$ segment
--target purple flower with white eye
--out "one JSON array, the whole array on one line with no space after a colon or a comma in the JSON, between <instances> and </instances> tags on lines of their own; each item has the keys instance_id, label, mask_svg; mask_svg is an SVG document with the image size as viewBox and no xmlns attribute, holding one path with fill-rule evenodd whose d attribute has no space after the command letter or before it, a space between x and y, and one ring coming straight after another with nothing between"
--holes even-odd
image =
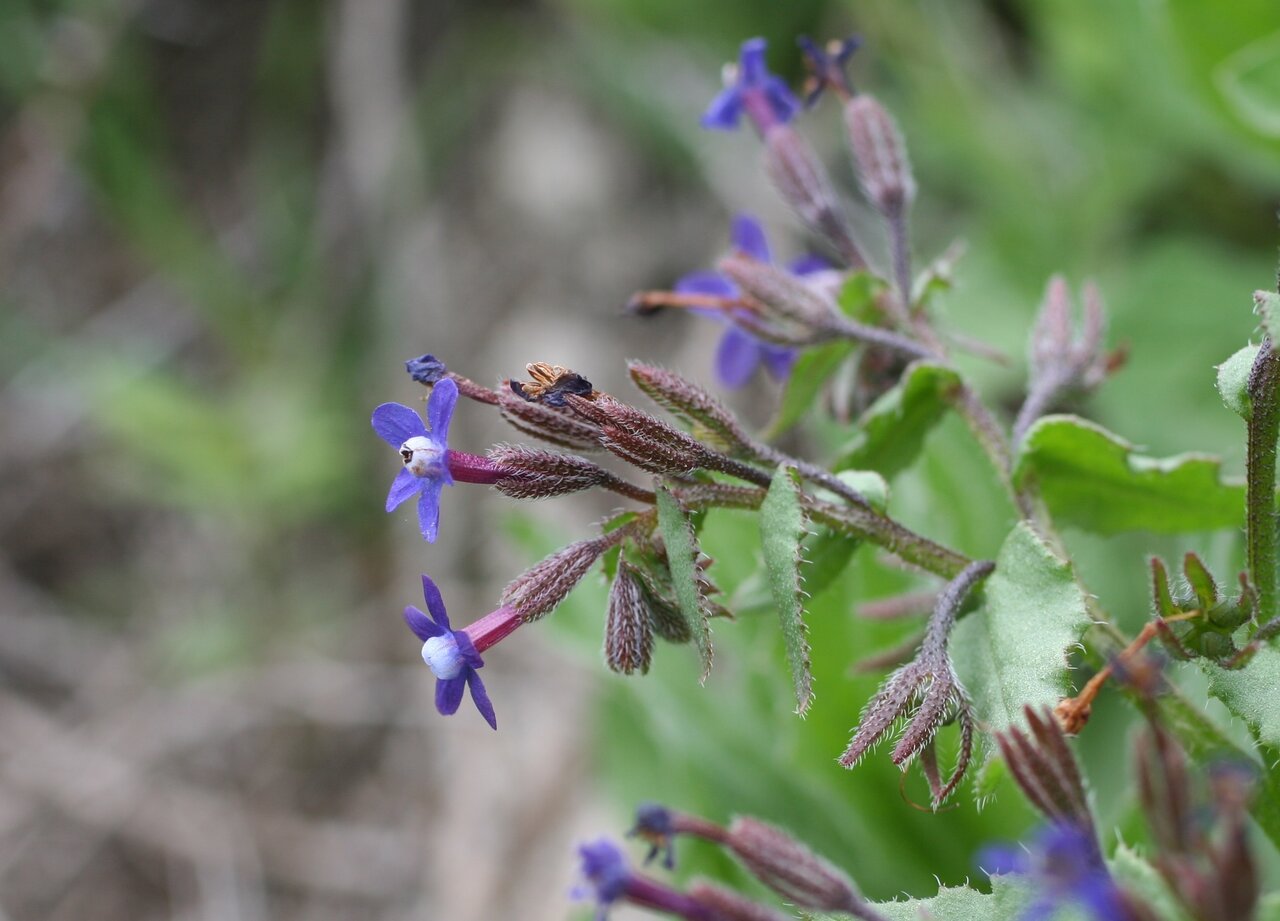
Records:
<instances>
[{"instance_id":1,"label":"purple flower with white eye","mask_svg":"<svg viewBox=\"0 0 1280 921\"><path fill-rule=\"evenodd\" d=\"M728 321L728 326L719 343L716 359L716 375L725 386L734 389L744 386L762 364L774 379L783 380L788 376L798 354L796 349L763 341L733 323L732 317L721 311L694 308L692 312ZM752 216L741 214L734 218L731 229L731 241L734 249L762 262L772 262L772 256L762 227ZM730 299L741 297L738 287L721 273L709 271L688 274L676 282L674 290L681 294L709 295ZM831 267L817 256L805 256L787 266L792 274L803 277L829 271Z\"/></svg>"},{"instance_id":2,"label":"purple flower with white eye","mask_svg":"<svg viewBox=\"0 0 1280 921\"><path fill-rule=\"evenodd\" d=\"M422 582L428 614L412 606L406 607L403 618L417 637L423 641L422 657L437 679L435 698L436 709L443 715L452 715L459 709L465 689L468 688L479 712L493 728L497 729L494 709L478 673L484 663L480 653L519 626L521 619L513 609L503 607L461 630L453 631L439 590L429 577L422 575Z\"/></svg>"},{"instance_id":3,"label":"purple flower with white eye","mask_svg":"<svg viewBox=\"0 0 1280 921\"><path fill-rule=\"evenodd\" d=\"M1036 897L1020 917L1018 921L1046 921L1067 905L1077 905L1094 921L1133 921L1134 915L1127 898L1107 870L1092 832L1068 823L1057 823L1041 830L1028 848L1002 846L985 848L977 863L990 875L1017 874L1025 877Z\"/></svg>"},{"instance_id":4,"label":"purple flower with white eye","mask_svg":"<svg viewBox=\"0 0 1280 921\"><path fill-rule=\"evenodd\" d=\"M769 72L765 61L766 41L762 38L754 38L742 43L738 66L726 69L726 86L713 100L700 120L701 127L717 130L735 130L743 113L749 117L762 137L771 127L790 121L799 109L799 104L784 81Z\"/></svg>"},{"instance_id":5,"label":"purple flower with white eye","mask_svg":"<svg viewBox=\"0 0 1280 921\"><path fill-rule=\"evenodd\" d=\"M378 435L400 452L404 466L393 482L386 501L386 511L391 512L415 493L419 495L418 512L422 535L429 542L434 542L438 533L440 492L445 485L452 485L447 442L448 429L458 396L457 384L445 377L434 385L427 406L428 426L411 407L395 403L384 403L374 410L371 423Z\"/></svg>"}]
</instances>

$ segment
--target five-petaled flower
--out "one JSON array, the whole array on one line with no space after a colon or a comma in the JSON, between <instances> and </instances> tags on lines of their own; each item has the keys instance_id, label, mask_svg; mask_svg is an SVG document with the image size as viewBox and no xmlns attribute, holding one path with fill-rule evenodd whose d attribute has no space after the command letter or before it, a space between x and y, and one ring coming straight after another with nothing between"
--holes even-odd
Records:
<instances>
[{"instance_id":1,"label":"five-petaled flower","mask_svg":"<svg viewBox=\"0 0 1280 921\"><path fill-rule=\"evenodd\" d=\"M707 316L728 320L729 325L720 341L716 357L716 375L725 386L736 389L744 386L762 363L774 379L782 380L787 377L797 357L796 349L763 341L733 323L732 316L723 311L695 307L694 312ZM741 214L734 218L731 229L731 242L735 250L762 262L772 262L772 256L762 227L752 216ZM731 299L741 297L738 287L722 274L710 271L701 271L684 276L675 283L674 290L682 294L709 295ZM792 262L787 268L792 274L803 277L829 271L831 267L817 256L806 256Z\"/></svg>"},{"instance_id":2,"label":"five-petaled flower","mask_svg":"<svg viewBox=\"0 0 1280 921\"><path fill-rule=\"evenodd\" d=\"M439 589L429 577L422 575L422 583L428 614L412 606L406 607L404 614L405 621L418 638L423 641L422 657L437 679L435 702L438 711L443 715L451 715L459 709L465 688L469 688L478 711L495 730L496 714L477 671L485 664L480 653L514 631L522 621L522 617L511 607L501 607L461 630L452 629Z\"/></svg>"},{"instance_id":3,"label":"five-petaled flower","mask_svg":"<svg viewBox=\"0 0 1280 921\"><path fill-rule=\"evenodd\" d=\"M404 465L392 484L386 502L386 511L391 512L415 493L419 494L418 513L422 535L429 542L434 542L438 533L440 493L443 487L452 484L447 443L448 430L458 395L457 385L446 377L434 385L427 406L428 425L424 425L422 418L412 408L396 403L384 403L374 410L371 423L378 435L399 451Z\"/></svg>"},{"instance_id":4,"label":"five-petaled flower","mask_svg":"<svg viewBox=\"0 0 1280 921\"><path fill-rule=\"evenodd\" d=\"M725 88L715 97L702 117L700 124L705 128L720 130L735 130L742 114L746 113L762 136L773 126L790 121L799 109L799 104L785 82L768 71L765 59L766 43L763 38L754 38L742 43L738 66L728 69Z\"/></svg>"}]
</instances>

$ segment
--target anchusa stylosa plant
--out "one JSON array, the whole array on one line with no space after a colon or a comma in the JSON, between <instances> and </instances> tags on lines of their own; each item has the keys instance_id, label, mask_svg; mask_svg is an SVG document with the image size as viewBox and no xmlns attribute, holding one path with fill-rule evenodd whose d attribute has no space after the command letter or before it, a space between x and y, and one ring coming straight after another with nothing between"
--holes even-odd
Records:
<instances>
[{"instance_id":1,"label":"anchusa stylosa plant","mask_svg":"<svg viewBox=\"0 0 1280 921\"><path fill-rule=\"evenodd\" d=\"M761 370L784 384L777 413L766 435L756 434L707 389L660 365L632 361L629 377L660 413L597 389L581 371L534 360L524 378L484 387L427 354L406 363L412 378L430 389L425 416L394 402L376 408L372 425L402 461L387 499L388 512L416 495L421 534L436 540L442 487L459 482L489 485L513 499L547 498L590 489L610 490L632 506L510 581L494 611L455 630L434 582L423 576L427 612L409 606L404 615L436 680L436 707L452 715L468 692L483 718L497 728L496 713L478 674L487 648L554 610L597 564L610 582L602 648L608 668L627 675L647 672L661 642L693 645L706 680L713 663L712 621L727 616L712 561L699 546L704 512L745 509L758 515L765 578L786 650L797 714L805 714L813 698L805 600L831 582L860 543L870 543L920 576L915 591L865 607L866 616L926 616L916 643L869 661L891 671L862 709L838 763L852 769L890 738L889 759L904 771L918 763L936 811L972 775L990 776L999 761L1047 825L1019 848L992 848L978 862L992 877L993 893L965 890L970 917L1047 918L1066 907L1108 921L1187 917L1205 921L1253 917L1260 900L1246 814L1273 843L1280 842L1280 717L1274 699L1280 656L1267 642L1280 628L1277 600L1275 477L1280 359L1273 346L1280 296L1256 295L1264 337L1221 365L1218 384L1227 405L1244 417L1248 449L1246 482L1234 483L1204 454L1153 460L1093 422L1054 412L1103 384L1125 356L1105 345L1106 315L1099 290L1086 284L1078 326L1065 280L1051 278L1029 340L1026 398L1008 418L992 409L951 359L959 345L988 358L992 351L937 323L931 301L949 282L959 250L952 248L919 273L913 263L908 220L917 189L902 133L884 105L853 86L844 69L859 42L800 43L810 71L803 98L810 109L830 94L839 105L858 186L881 223L888 265L870 259L823 165L796 127L803 105L766 66L764 40L752 39L701 120L711 130L751 125L761 142L765 169L779 193L828 254L778 264L758 220L741 214L730 224L730 251L714 266L633 296L629 309L646 316L683 308L724 326L713 369L721 385L738 389ZM899 521L890 511L886 481L915 459L926 431L950 412L964 420L1009 499L1008 535L987 559L975 559ZM869 905L848 874L778 827L744 816L726 826L659 806L646 806L632 829L670 869L677 835L702 839L722 848L786 904L807 912L864 918L903 917L901 905ZM1244 522L1244 565L1224 590L1199 555L1187 553L1174 584L1162 559L1151 557L1151 619L1132 639L1114 626L1104 599L1089 594L1058 533L1064 524L1104 535L1130 531L1176 533L1236 528ZM1096 823L1068 737L1085 729L1093 703L1110 679L1150 722L1137 750L1138 786L1155 848L1148 858L1110 846ZM680 889L635 872L618 845L604 839L580 847L585 896L600 909L624 901L679 918L724 921L783 917L779 908L708 882ZM851 439L832 464L790 455L775 442L835 380L853 381ZM555 448L503 443L478 456L448 445L448 428L459 397L496 410L519 432ZM1248 726L1257 745L1246 750L1188 699L1144 647L1152 643L1205 671L1211 693ZM1076 652L1096 673L1076 694L1069 685L1068 660ZM1188 757L1218 764L1198 799L1188 772ZM940 767L939 737L952 726L950 768Z\"/></svg>"}]
</instances>

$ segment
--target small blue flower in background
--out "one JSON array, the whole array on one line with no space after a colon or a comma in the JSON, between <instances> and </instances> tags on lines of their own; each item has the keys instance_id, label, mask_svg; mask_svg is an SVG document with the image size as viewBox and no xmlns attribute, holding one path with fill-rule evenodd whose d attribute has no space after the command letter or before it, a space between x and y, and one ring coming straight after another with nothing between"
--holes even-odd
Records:
<instances>
[{"instance_id":1,"label":"small blue flower in background","mask_svg":"<svg viewBox=\"0 0 1280 921\"><path fill-rule=\"evenodd\" d=\"M624 895L632 876L622 851L607 839L602 838L578 847L582 873L588 885L574 889L570 896L576 899L593 899L598 905L597 919L605 918L610 906Z\"/></svg>"},{"instance_id":2,"label":"small blue flower in background","mask_svg":"<svg viewBox=\"0 0 1280 921\"><path fill-rule=\"evenodd\" d=\"M806 35L796 39L803 52L810 75L805 87L805 105L808 109L815 105L824 89L831 87L845 99L852 94L852 87L843 68L862 43L862 39L855 35L842 40L833 40L821 48Z\"/></svg>"},{"instance_id":3,"label":"small blue flower in background","mask_svg":"<svg viewBox=\"0 0 1280 921\"><path fill-rule=\"evenodd\" d=\"M477 671L485 665L468 630L452 630L440 592L432 580L423 574L422 579L425 600L429 614L411 606L405 609L404 618L410 628L423 642L422 657L437 679L435 701L437 710L443 715L452 715L459 709L465 688L468 688L479 712L493 728L497 729L494 709Z\"/></svg>"},{"instance_id":4,"label":"small blue flower in background","mask_svg":"<svg viewBox=\"0 0 1280 921\"><path fill-rule=\"evenodd\" d=\"M443 487L454 482L450 473L447 440L448 429L458 396L457 385L451 379L443 378L433 387L427 406L427 425L411 407L395 403L384 403L374 410L371 422L376 433L400 452L404 466L393 482L385 505L389 513L414 494L419 494L418 513L422 535L429 542L434 542L438 532L440 494Z\"/></svg>"},{"instance_id":5,"label":"small blue flower in background","mask_svg":"<svg viewBox=\"0 0 1280 921\"><path fill-rule=\"evenodd\" d=\"M731 81L714 99L699 122L705 128L719 130L734 130L743 114L750 118L762 136L774 125L790 122L799 109L799 104L785 82L768 72L765 60L766 42L762 37L745 41L741 47L739 64L731 73Z\"/></svg>"},{"instance_id":6,"label":"small blue flower in background","mask_svg":"<svg viewBox=\"0 0 1280 921\"><path fill-rule=\"evenodd\" d=\"M1073 905L1080 907L1095 921L1131 921L1132 916L1124 895L1106 869L1092 832L1061 822L1042 829L1027 848L1003 846L986 848L978 857L978 864L989 876L1016 874L1025 877L1036 898L1020 917L1019 921L1046 921L1061 909Z\"/></svg>"},{"instance_id":7,"label":"small blue flower in background","mask_svg":"<svg viewBox=\"0 0 1280 921\"><path fill-rule=\"evenodd\" d=\"M798 354L796 349L763 341L732 323L732 318L719 311L695 308L693 312L728 321L728 326L719 344L715 363L717 376L725 386L734 389L744 386L762 364L775 379L782 380L788 376ZM734 249L762 262L772 262L772 257L762 226L753 217L743 214L735 217L732 223L731 240ZM703 294L735 299L741 294L736 285L719 273L704 271L684 276L673 286L676 292L688 294ZM801 277L829 270L831 266L816 256L806 256L792 262L787 268L791 273Z\"/></svg>"}]
</instances>

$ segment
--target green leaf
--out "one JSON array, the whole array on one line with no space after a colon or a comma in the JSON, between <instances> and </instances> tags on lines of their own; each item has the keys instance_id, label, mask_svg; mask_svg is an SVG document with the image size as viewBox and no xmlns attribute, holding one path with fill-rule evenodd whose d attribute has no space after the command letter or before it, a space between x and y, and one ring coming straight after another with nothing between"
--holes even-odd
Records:
<instances>
[{"instance_id":1,"label":"green leaf","mask_svg":"<svg viewBox=\"0 0 1280 921\"><path fill-rule=\"evenodd\" d=\"M837 298L837 303L842 313L849 318L863 322L874 322L880 314L876 302L877 295L886 288L884 281L868 272L858 271L850 274L842 286Z\"/></svg>"},{"instance_id":2,"label":"green leaf","mask_svg":"<svg viewBox=\"0 0 1280 921\"><path fill-rule=\"evenodd\" d=\"M1056 520L1103 535L1139 529L1163 534L1241 527L1245 508L1245 488L1242 481L1222 479L1219 458L1201 454L1185 454L1159 460L1137 454L1132 445L1098 425L1073 416L1048 416L1038 421L1025 436L1015 462L1014 481L1020 487L1034 479Z\"/></svg>"},{"instance_id":3,"label":"green leaf","mask_svg":"<svg viewBox=\"0 0 1280 921\"><path fill-rule=\"evenodd\" d=\"M1274 138L1280 138L1280 30L1244 46L1222 62L1213 73L1214 82L1222 96L1237 116L1261 134Z\"/></svg>"},{"instance_id":4,"label":"green leaf","mask_svg":"<svg viewBox=\"0 0 1280 921\"><path fill-rule=\"evenodd\" d=\"M1247 391L1247 385L1250 371L1260 349L1260 345L1248 345L1238 351L1217 367L1217 389L1226 407L1247 421L1250 414L1250 401Z\"/></svg>"},{"instance_id":5,"label":"green leaf","mask_svg":"<svg viewBox=\"0 0 1280 921\"><path fill-rule=\"evenodd\" d=\"M1259 744L1280 750L1280 697L1275 692L1280 686L1280 651L1271 646L1263 646L1244 667L1232 670L1209 664L1204 666L1210 680L1209 692L1223 702L1232 713L1244 721Z\"/></svg>"},{"instance_id":6,"label":"green leaf","mask_svg":"<svg viewBox=\"0 0 1280 921\"><path fill-rule=\"evenodd\" d=\"M803 351L793 367L776 413L765 434L766 438L775 438L796 424L813 406L820 391L854 349L854 343L847 341L837 341Z\"/></svg>"},{"instance_id":7,"label":"green leaf","mask_svg":"<svg viewBox=\"0 0 1280 921\"><path fill-rule=\"evenodd\" d=\"M702 667L700 681L705 682L712 665L713 654L706 604L700 586L696 563L699 551L694 531L688 516L677 500L665 486L659 484L655 489L659 526L665 545L677 603L693 637Z\"/></svg>"},{"instance_id":8,"label":"green leaf","mask_svg":"<svg viewBox=\"0 0 1280 921\"><path fill-rule=\"evenodd\" d=\"M1008 535L996 559L996 570L986 582L984 604L957 624L948 646L958 675L970 693L977 721L993 734L1011 725L1023 725L1023 705L1054 706L1068 689L1068 649L1077 643L1090 622L1083 594L1068 564L1056 556L1027 523L1022 521Z\"/></svg>"},{"instance_id":9,"label":"green leaf","mask_svg":"<svg viewBox=\"0 0 1280 921\"><path fill-rule=\"evenodd\" d=\"M989 895L967 887L943 887L931 898L875 903L875 909L891 921L919 921L923 918L935 918L950 921L1016 921L1030 903L1032 894L1028 888L1006 877L1000 876L992 879L992 891Z\"/></svg>"},{"instance_id":10,"label":"green leaf","mask_svg":"<svg viewBox=\"0 0 1280 921\"><path fill-rule=\"evenodd\" d=\"M804 516L800 504L800 487L795 469L783 465L778 468L761 506L760 522L764 560L770 591L779 617L797 701L797 714L804 715L812 699L812 678L809 646L801 601L800 559L800 543L806 532Z\"/></svg>"},{"instance_id":11,"label":"green leaf","mask_svg":"<svg viewBox=\"0 0 1280 921\"><path fill-rule=\"evenodd\" d=\"M1155 868L1127 845L1120 843L1108 864L1116 881L1128 892L1137 897L1138 901L1154 910L1156 916L1164 921L1191 921L1188 916Z\"/></svg>"},{"instance_id":12,"label":"green leaf","mask_svg":"<svg viewBox=\"0 0 1280 921\"><path fill-rule=\"evenodd\" d=\"M860 418L856 435L842 450L836 469L863 468L875 469L888 479L909 465L920 452L926 435L942 418L948 407L948 399L960 382L955 370L922 361L911 364L897 385L878 399Z\"/></svg>"}]
</instances>

